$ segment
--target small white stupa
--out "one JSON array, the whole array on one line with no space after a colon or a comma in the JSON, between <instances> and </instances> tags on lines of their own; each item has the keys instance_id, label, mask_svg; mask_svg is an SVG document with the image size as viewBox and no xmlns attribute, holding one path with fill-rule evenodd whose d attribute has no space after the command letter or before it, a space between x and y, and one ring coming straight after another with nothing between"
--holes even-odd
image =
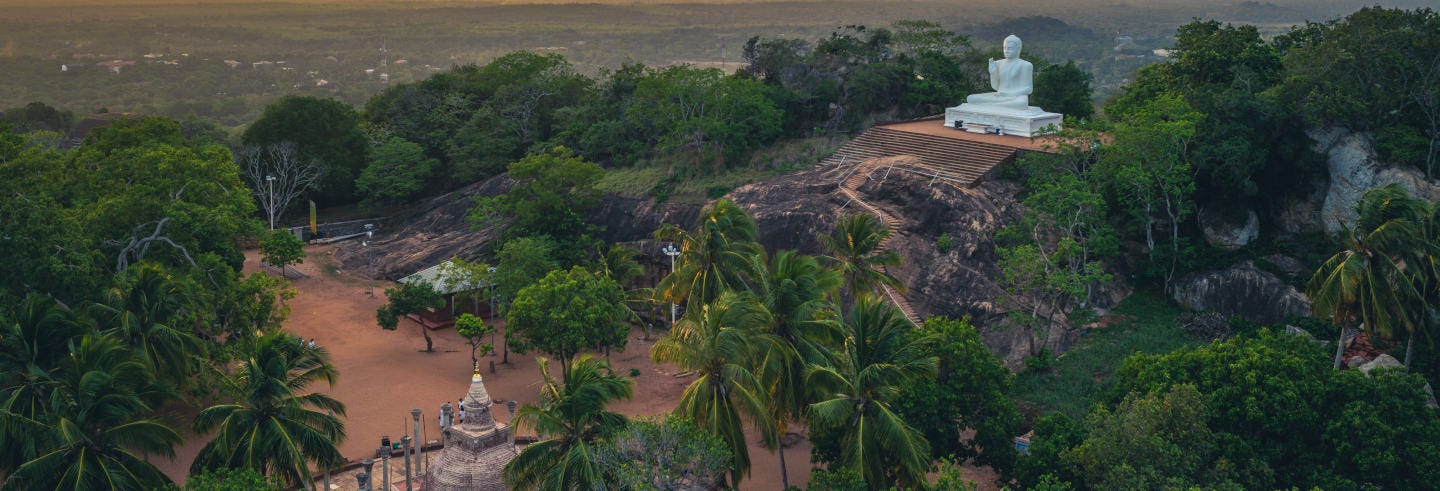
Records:
<instances>
[{"instance_id":1,"label":"small white stupa","mask_svg":"<svg viewBox=\"0 0 1440 491\"><path fill-rule=\"evenodd\" d=\"M472 383L462 404L467 416L463 424L449 426L443 429L444 446L436 460L430 467L423 484L423 489L429 491L487 491L491 490L502 491L506 489L502 476L505 467L518 453L510 437L510 427L494 421L491 409L493 403L485 387L477 366L472 378Z\"/></svg>"}]
</instances>

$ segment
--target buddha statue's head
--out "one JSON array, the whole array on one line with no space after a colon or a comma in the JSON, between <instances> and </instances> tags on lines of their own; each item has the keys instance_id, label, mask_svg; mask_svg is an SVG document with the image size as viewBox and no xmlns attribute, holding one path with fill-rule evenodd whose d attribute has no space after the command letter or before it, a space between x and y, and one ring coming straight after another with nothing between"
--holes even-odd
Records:
<instances>
[{"instance_id":1,"label":"buddha statue's head","mask_svg":"<svg viewBox=\"0 0 1440 491\"><path fill-rule=\"evenodd\" d=\"M1021 51L1022 43L1020 38L1012 34L1006 37L1003 42L1003 52L1006 59L1014 60L1018 58Z\"/></svg>"}]
</instances>

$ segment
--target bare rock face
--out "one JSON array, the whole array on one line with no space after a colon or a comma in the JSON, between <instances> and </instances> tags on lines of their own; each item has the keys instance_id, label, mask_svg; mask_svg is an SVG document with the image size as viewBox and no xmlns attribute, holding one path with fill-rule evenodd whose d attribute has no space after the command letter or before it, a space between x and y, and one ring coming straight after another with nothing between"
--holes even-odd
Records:
<instances>
[{"instance_id":1,"label":"bare rock face","mask_svg":"<svg viewBox=\"0 0 1440 491\"><path fill-rule=\"evenodd\" d=\"M1311 131L1311 136L1317 143L1316 148L1325 155L1329 174L1329 185L1317 218L1326 232L1335 233L1355 221L1355 205L1366 191L1399 182L1415 195L1434 201L1440 194L1440 188L1428 182L1419 170L1407 167L1389 167L1380 162L1375 151L1373 138L1367 133L1355 133L1339 128Z\"/></svg>"},{"instance_id":2,"label":"bare rock face","mask_svg":"<svg viewBox=\"0 0 1440 491\"><path fill-rule=\"evenodd\" d=\"M358 241L345 242L336 248L335 255L345 269L364 274L368 269L369 255L373 251L375 278L395 280L432 266L452 257L475 258L497 234L494 226L472 231L466 216L476 197L496 196L507 192L515 183L506 176L501 175L440 196L429 198L407 209L407 214L390 217L379 225L370 252Z\"/></svg>"},{"instance_id":3,"label":"bare rock face","mask_svg":"<svg viewBox=\"0 0 1440 491\"><path fill-rule=\"evenodd\" d=\"M868 202L900 221L900 226L886 247L897 252L906 260L900 267L889 270L907 286L906 299L921 318L940 315L955 318L971 316L989 350L1015 364L1025 356L1031 342L1027 330L1004 327L1005 311L993 302L1003 293L996 283L999 274L993 236L1002 227L1019 219L1021 211L1014 197L1017 188L1011 184L988 182L973 188L959 188L897 169L858 188ZM831 232L840 215L865 211L836 191L838 177L809 169L777 179L740 187L727 196L751 212L759 225L762 244L770 251L792 249L811 254L822 253L817 237ZM952 247L943 253L936 245L941 234L948 234ZM1043 343L1053 348L1064 348L1065 334Z\"/></svg>"},{"instance_id":4,"label":"bare rock face","mask_svg":"<svg viewBox=\"0 0 1440 491\"><path fill-rule=\"evenodd\" d=\"M957 318L970 315L990 350L1015 365L1024 357L1032 342L1029 331L1004 326L1005 311L993 303L1003 293L995 282L999 275L993 237L996 231L1020 217L1015 185L991 182L964 189L897 170L860 187L866 200L900 220L897 236L886 245L906 258L903 265L890 271L907 286L906 299L922 318L937 314ZM397 279L454 256L477 258L497 236L492 226L472 231L465 217L476 196L494 196L506 192L514 183L503 175L418 204L402 216L391 217L378 231L374 248L377 278ZM808 254L823 253L818 237L831 233L840 215L864 211L837 191L838 179L833 169L815 168L740 187L726 196L750 211L760 229L760 242L770 252L791 249ZM658 205L651 199L607 196L592 217L603 229L600 237L608 241L627 243L641 250L638 259L668 270L668 259L658 252L661 244L653 240L653 232L665 223L692 229L703 205L670 203ZM342 245L335 253L346 269L363 273L367 269L367 252L358 241ZM1074 334L1062 331L1041 342L1053 350L1062 350ZM936 245L941 234L948 235L953 247L942 253ZM1124 288L1113 291L1123 297Z\"/></svg>"},{"instance_id":5,"label":"bare rock face","mask_svg":"<svg viewBox=\"0 0 1440 491\"><path fill-rule=\"evenodd\" d=\"M725 196L746 209L756 221L760 234L760 243L770 254L788 249L807 254L819 254L823 252L818 237L830 234L846 201L836 192L837 184L834 177L826 175L822 169L808 169L765 181L744 185ZM680 225L688 228L693 226L693 219Z\"/></svg>"},{"instance_id":6,"label":"bare rock face","mask_svg":"<svg viewBox=\"0 0 1440 491\"><path fill-rule=\"evenodd\" d=\"M1257 323L1274 324L1282 321L1288 316L1309 314L1311 302L1301 293L1272 274L1258 269L1251 260L1226 269L1193 273L1181 278L1176 284L1173 298L1179 304L1195 311L1214 311L1227 316L1238 316Z\"/></svg>"}]
</instances>

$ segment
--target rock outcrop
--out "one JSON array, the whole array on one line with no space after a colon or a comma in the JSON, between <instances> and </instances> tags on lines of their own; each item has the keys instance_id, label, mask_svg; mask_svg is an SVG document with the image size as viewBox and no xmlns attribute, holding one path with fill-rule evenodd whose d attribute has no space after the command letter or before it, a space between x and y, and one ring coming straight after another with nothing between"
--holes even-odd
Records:
<instances>
[{"instance_id":1,"label":"rock outcrop","mask_svg":"<svg viewBox=\"0 0 1440 491\"><path fill-rule=\"evenodd\" d=\"M1432 201L1440 198L1440 187L1429 183L1418 169L1406 167L1390 167L1383 164L1375 152L1373 139L1366 133L1356 133L1338 128L1312 131L1310 136L1316 141L1316 148L1325 156L1329 175L1329 185L1316 218L1326 232L1334 233L1353 223L1356 218L1354 208L1365 191L1399 182L1414 194Z\"/></svg>"},{"instance_id":2,"label":"rock outcrop","mask_svg":"<svg viewBox=\"0 0 1440 491\"><path fill-rule=\"evenodd\" d=\"M1268 272L1258 269L1251 260L1226 269L1193 273L1181 278L1175 285L1173 299L1182 306L1198 311L1213 311L1229 316L1239 317L1262 324L1276 324L1290 316L1309 315L1310 301L1295 288Z\"/></svg>"},{"instance_id":3,"label":"rock outcrop","mask_svg":"<svg viewBox=\"0 0 1440 491\"><path fill-rule=\"evenodd\" d=\"M1223 216L1203 209L1199 214L1199 220L1204 237L1210 245L1223 250L1236 250L1247 245L1259 237L1260 231L1258 215L1253 211L1248 211L1244 224L1236 224L1228 223Z\"/></svg>"},{"instance_id":4,"label":"rock outcrop","mask_svg":"<svg viewBox=\"0 0 1440 491\"><path fill-rule=\"evenodd\" d=\"M473 258L478 256L497 235L494 226L473 231L466 217L476 198L500 195L508 191L515 183L504 174L442 195L426 199L406 209L405 214L389 217L378 226L370 252L357 241L345 242L338 245L334 254L344 268L351 271L365 272L369 262L369 254L374 253L375 278L395 280L432 266L452 257Z\"/></svg>"},{"instance_id":5,"label":"rock outcrop","mask_svg":"<svg viewBox=\"0 0 1440 491\"><path fill-rule=\"evenodd\" d=\"M1003 328L1004 311L992 302L1003 294L995 281L999 276L993 237L997 229L1020 218L1015 185L990 181L969 189L897 169L890 173L878 173L859 188L867 201L901 220L896 237L886 245L906 258L903 265L890 271L907 286L906 300L920 316L943 315L957 318L970 315L990 349L1014 364L1023 358L1031 343L1029 331ZM494 228L471 229L465 217L476 196L498 196L514 184L506 178L498 177L418 204L406 215L393 217L381 226L374 248L377 276L394 280L454 256L477 258L496 236ZM818 236L830 233L841 214L862 211L837 191L841 172L833 167L818 167L743 186L726 195L749 211L758 223L761 243L769 252L792 249L809 254L822 253ZM659 205L648 199L608 196L594 214L606 241L630 243L640 249L640 260L656 266L661 273L669 269L668 258L658 252L662 245L653 240L653 232L665 223L692 228L703 206L696 204L670 203ZM341 245L335 253L347 270L365 271L368 252L356 242ZM1069 333L1059 333L1043 343L1053 350L1065 347ZM948 234L953 247L942 254L936 244L941 234Z\"/></svg>"}]
</instances>

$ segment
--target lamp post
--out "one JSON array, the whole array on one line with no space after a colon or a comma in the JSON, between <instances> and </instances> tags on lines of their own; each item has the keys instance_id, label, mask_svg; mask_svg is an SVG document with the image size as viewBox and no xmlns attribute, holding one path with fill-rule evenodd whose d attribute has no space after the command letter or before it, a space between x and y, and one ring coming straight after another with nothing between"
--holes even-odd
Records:
<instances>
[{"instance_id":1,"label":"lamp post","mask_svg":"<svg viewBox=\"0 0 1440 491\"><path fill-rule=\"evenodd\" d=\"M673 275L675 268L675 258L681 253L672 243L666 246L662 251L663 252L670 257L671 263L671 270ZM672 300L671 311L671 317L672 329L676 321L676 304Z\"/></svg>"},{"instance_id":2,"label":"lamp post","mask_svg":"<svg viewBox=\"0 0 1440 491\"><path fill-rule=\"evenodd\" d=\"M493 356L493 346L495 342L496 331L495 327L496 315L496 300L494 295L495 275L497 268L492 266L487 268L489 276L488 286L489 292L490 309L491 347L492 347L491 356Z\"/></svg>"},{"instance_id":3,"label":"lamp post","mask_svg":"<svg viewBox=\"0 0 1440 491\"><path fill-rule=\"evenodd\" d=\"M267 182L267 194L268 198L267 203L267 208L269 220L269 227L272 232L274 230L275 212L275 205L273 193L273 183L276 178L272 175L266 175L265 179Z\"/></svg>"},{"instance_id":4,"label":"lamp post","mask_svg":"<svg viewBox=\"0 0 1440 491\"><path fill-rule=\"evenodd\" d=\"M421 466L421 453L423 450L424 442L420 432L420 417L423 411L419 408L413 408L410 412L412 416L414 424L414 438L412 441L415 447L412 453L415 463L416 477L422 476L424 471Z\"/></svg>"},{"instance_id":5,"label":"lamp post","mask_svg":"<svg viewBox=\"0 0 1440 491\"><path fill-rule=\"evenodd\" d=\"M373 258L373 249L371 245L373 241L373 234L374 224L364 224L366 238L362 245L366 248L368 254L369 272L369 280L367 283L367 294L373 298L374 263Z\"/></svg>"}]
</instances>

